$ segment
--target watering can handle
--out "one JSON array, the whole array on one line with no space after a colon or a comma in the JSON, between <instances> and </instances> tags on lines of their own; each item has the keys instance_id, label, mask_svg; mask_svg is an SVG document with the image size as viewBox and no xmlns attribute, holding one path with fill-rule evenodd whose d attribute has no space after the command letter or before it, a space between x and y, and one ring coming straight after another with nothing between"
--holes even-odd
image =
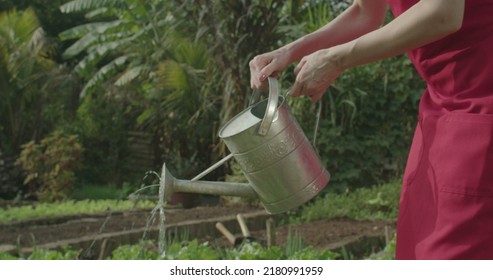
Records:
<instances>
[{"instance_id":1,"label":"watering can handle","mask_svg":"<svg viewBox=\"0 0 493 280\"><path fill-rule=\"evenodd\" d=\"M265 136L268 132L274 119L277 109L279 94L279 88L277 79L272 77L268 77L269 87L269 96L266 110L263 118L261 122L258 131L258 135Z\"/></svg>"}]
</instances>

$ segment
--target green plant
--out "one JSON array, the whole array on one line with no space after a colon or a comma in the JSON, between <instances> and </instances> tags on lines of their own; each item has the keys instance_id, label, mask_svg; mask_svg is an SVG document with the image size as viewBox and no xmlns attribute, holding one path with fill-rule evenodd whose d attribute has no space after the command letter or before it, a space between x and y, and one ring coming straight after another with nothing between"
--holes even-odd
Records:
<instances>
[{"instance_id":1,"label":"green plant","mask_svg":"<svg viewBox=\"0 0 493 280\"><path fill-rule=\"evenodd\" d=\"M373 254L368 257L368 259L373 260L395 260L396 240L396 234L394 234L391 240L388 242L383 250L377 253Z\"/></svg>"},{"instance_id":2,"label":"green plant","mask_svg":"<svg viewBox=\"0 0 493 280\"><path fill-rule=\"evenodd\" d=\"M109 199L118 200L125 199L129 194L129 189L128 184L124 183L122 189L114 185L105 185L87 184L74 188L70 196L71 199L78 200L92 200Z\"/></svg>"},{"instance_id":3,"label":"green plant","mask_svg":"<svg viewBox=\"0 0 493 280\"><path fill-rule=\"evenodd\" d=\"M17 161L17 162L27 174L23 184L29 185L29 190L30 194L35 195L40 201L50 201L66 199L74 184L75 180L74 170L78 168L83 149L79 143L76 135L72 135L64 136L60 131L56 131L42 140L40 144L37 144L32 141L22 146L23 149Z\"/></svg>"},{"instance_id":4,"label":"green plant","mask_svg":"<svg viewBox=\"0 0 493 280\"><path fill-rule=\"evenodd\" d=\"M87 80L80 94L84 96L106 81L112 80L115 85L125 85L138 78L149 77L153 67L161 58L167 36L161 33L169 22L165 20L166 15L165 8L168 3L160 1L116 0L105 1L83 0L72 0L60 6L62 13L85 13L86 18L93 21L76 26L64 31L59 35L62 40L76 40L73 44L63 52L64 59L70 59L80 56L84 57L78 61L75 71Z\"/></svg>"},{"instance_id":5,"label":"green plant","mask_svg":"<svg viewBox=\"0 0 493 280\"><path fill-rule=\"evenodd\" d=\"M122 211L132 209L152 209L155 205L155 203L150 201L140 200L138 202L134 202L127 200L84 200L78 201L70 200L61 201L48 203L38 203L31 206L8 207L8 208L0 210L0 222L4 222L19 221L28 219L48 217L54 217L64 215L103 213L110 211Z\"/></svg>"},{"instance_id":6,"label":"green plant","mask_svg":"<svg viewBox=\"0 0 493 280\"><path fill-rule=\"evenodd\" d=\"M112 253L110 259L115 260L154 260L158 259L158 254L157 250L154 245L150 242L140 242L142 243L131 245L122 245L115 249Z\"/></svg>"},{"instance_id":7,"label":"green plant","mask_svg":"<svg viewBox=\"0 0 493 280\"><path fill-rule=\"evenodd\" d=\"M188 242L174 243L167 247L165 259L172 260L213 260L218 259L218 253L207 243L200 243L195 239Z\"/></svg>"},{"instance_id":8,"label":"green plant","mask_svg":"<svg viewBox=\"0 0 493 280\"><path fill-rule=\"evenodd\" d=\"M264 247L258 243L245 243L237 248L230 248L223 250L221 259L242 260L319 260L335 259L339 258L339 254L326 250L318 250L311 246L295 248L297 250L291 250L286 247L288 246L273 246L268 248Z\"/></svg>"},{"instance_id":9,"label":"green plant","mask_svg":"<svg viewBox=\"0 0 493 280\"><path fill-rule=\"evenodd\" d=\"M0 13L0 74L0 111L0 149L6 154L16 154L20 149L20 145L31 140L39 140L56 122L61 121L61 116L66 116L64 107L67 88L71 80L64 67L56 64L53 58L56 53L56 44L52 39L47 37L44 31L40 26L37 16L31 8L21 12L16 10Z\"/></svg>"},{"instance_id":10,"label":"green plant","mask_svg":"<svg viewBox=\"0 0 493 280\"><path fill-rule=\"evenodd\" d=\"M74 260L78 258L79 252L75 250L68 247L64 247L59 250L36 249L26 258L29 260Z\"/></svg>"},{"instance_id":11,"label":"green plant","mask_svg":"<svg viewBox=\"0 0 493 280\"><path fill-rule=\"evenodd\" d=\"M18 258L9 253L5 252L0 252L0 260L17 260Z\"/></svg>"},{"instance_id":12,"label":"green plant","mask_svg":"<svg viewBox=\"0 0 493 280\"><path fill-rule=\"evenodd\" d=\"M0 260L24 260L22 259L31 260L74 260L78 259L79 252L69 247L64 246L58 250L50 250L46 249L34 248L33 252L29 255L27 257L23 256L16 257L9 253L5 252L0 252Z\"/></svg>"},{"instance_id":13,"label":"green plant","mask_svg":"<svg viewBox=\"0 0 493 280\"><path fill-rule=\"evenodd\" d=\"M401 181L397 180L390 183L383 184L365 188L361 188L354 191L339 194L330 192L318 198L308 205L302 208L299 214L291 216L291 222L305 222L323 219L329 219L339 217L345 217L355 219L380 220L393 220L397 219L399 197L401 186Z\"/></svg>"},{"instance_id":14,"label":"green plant","mask_svg":"<svg viewBox=\"0 0 493 280\"><path fill-rule=\"evenodd\" d=\"M129 169L128 165L130 152L129 147L129 138L128 131L133 129L135 123L133 118L131 102L125 98L116 98L114 88L109 88L105 94L91 94L82 99L76 114L76 119L73 126L64 129L79 136L80 141L84 148L84 156L81 162L81 166L77 173L77 176L81 184L115 185L119 186L125 181L133 180L138 174Z\"/></svg>"}]
</instances>

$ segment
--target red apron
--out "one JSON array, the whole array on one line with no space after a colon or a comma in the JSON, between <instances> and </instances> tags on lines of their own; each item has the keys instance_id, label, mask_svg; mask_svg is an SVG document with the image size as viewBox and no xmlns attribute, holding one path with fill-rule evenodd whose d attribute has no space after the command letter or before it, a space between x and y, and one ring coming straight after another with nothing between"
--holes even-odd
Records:
<instances>
[{"instance_id":1,"label":"red apron","mask_svg":"<svg viewBox=\"0 0 493 280\"><path fill-rule=\"evenodd\" d=\"M396 259L493 259L493 50L493 0L471 0L466 2L463 26L459 31L438 41L407 53L417 70L427 83L427 87L420 101L418 122L405 171L398 218ZM395 16L399 15L419 1L417 0L387 0Z\"/></svg>"}]
</instances>

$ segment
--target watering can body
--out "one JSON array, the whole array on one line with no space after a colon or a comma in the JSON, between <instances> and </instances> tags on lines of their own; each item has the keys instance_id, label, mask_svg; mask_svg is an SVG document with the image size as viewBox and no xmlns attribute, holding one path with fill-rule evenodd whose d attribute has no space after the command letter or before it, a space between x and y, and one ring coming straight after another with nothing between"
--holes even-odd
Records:
<instances>
[{"instance_id":1,"label":"watering can body","mask_svg":"<svg viewBox=\"0 0 493 280\"><path fill-rule=\"evenodd\" d=\"M269 78L270 87L269 98L251 105L224 125L218 135L224 142L241 168L243 173L258 196L266 210L270 213L280 213L300 206L318 194L329 183L330 175L321 162L319 156L290 111L284 97L278 95L277 80Z\"/></svg>"},{"instance_id":2,"label":"watering can body","mask_svg":"<svg viewBox=\"0 0 493 280\"><path fill-rule=\"evenodd\" d=\"M295 208L307 202L321 192L329 182L330 175L321 162L319 157L314 148L291 113L284 97L279 95L277 80L269 78L269 98L252 104L224 125L219 132L219 136L232 153L191 180L180 180L173 177L163 163L160 185L160 197L169 198L173 192L197 193L257 198L261 201L266 211L272 214L282 213ZM232 157L237 161L249 183L197 181Z\"/></svg>"}]
</instances>

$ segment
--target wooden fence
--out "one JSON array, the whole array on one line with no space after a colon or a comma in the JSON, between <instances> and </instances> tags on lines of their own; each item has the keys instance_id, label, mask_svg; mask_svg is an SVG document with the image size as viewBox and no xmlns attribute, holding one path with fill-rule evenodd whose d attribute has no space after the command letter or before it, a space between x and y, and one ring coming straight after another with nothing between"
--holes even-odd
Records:
<instances>
[{"instance_id":1,"label":"wooden fence","mask_svg":"<svg viewBox=\"0 0 493 280\"><path fill-rule=\"evenodd\" d=\"M151 133L140 131L130 131L128 133L130 157L127 166L128 169L138 172L143 172L155 169L156 160L155 145L154 139L154 135Z\"/></svg>"},{"instance_id":2,"label":"wooden fence","mask_svg":"<svg viewBox=\"0 0 493 280\"><path fill-rule=\"evenodd\" d=\"M20 168L15 165L16 156L5 156L0 153L0 197L5 196L11 196L16 194L22 187L22 182Z\"/></svg>"}]
</instances>

